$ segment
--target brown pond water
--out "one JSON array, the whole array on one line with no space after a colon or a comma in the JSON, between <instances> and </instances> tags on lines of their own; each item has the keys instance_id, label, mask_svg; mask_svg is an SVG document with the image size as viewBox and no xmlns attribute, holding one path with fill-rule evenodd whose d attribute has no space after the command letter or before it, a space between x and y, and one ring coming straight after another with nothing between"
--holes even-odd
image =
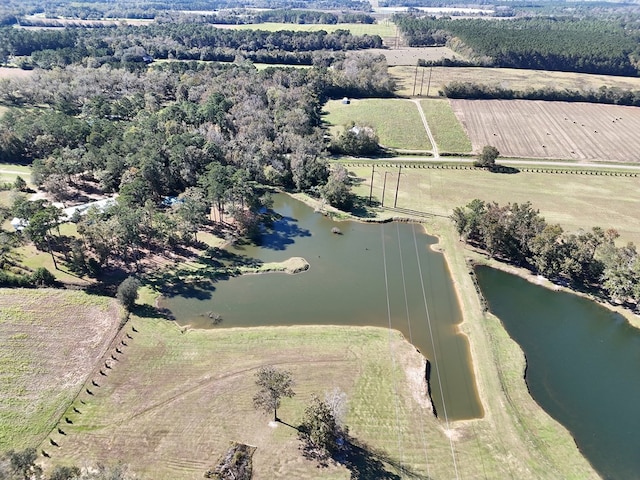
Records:
<instances>
[{"instance_id":1,"label":"brown pond water","mask_svg":"<svg viewBox=\"0 0 640 480\"><path fill-rule=\"evenodd\" d=\"M435 407L439 417L454 420L482 417L483 411L477 393L467 338L458 332L458 325L463 319L447 266L442 255L429 249L438 239L425 234L422 225L406 223L368 224L357 222L336 222L314 211L304 204L284 195L275 195L274 209L283 217L268 231L264 232L260 246L248 245L229 248L229 253L248 261L258 259L264 262L282 261L294 256L304 257L311 265L308 271L294 275L279 273L241 276L165 294L161 305L169 309L180 324L200 328L212 328L299 325L370 325L397 329L432 362L430 383ZM222 317L221 324L213 325L208 312L214 312ZM331 234L333 226L341 229L342 235Z\"/></svg>"}]
</instances>

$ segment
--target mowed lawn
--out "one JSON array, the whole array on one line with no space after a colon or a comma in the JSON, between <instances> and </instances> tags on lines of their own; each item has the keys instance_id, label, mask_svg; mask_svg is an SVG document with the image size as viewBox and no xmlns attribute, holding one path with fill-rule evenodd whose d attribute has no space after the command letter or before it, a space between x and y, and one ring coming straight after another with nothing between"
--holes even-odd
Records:
<instances>
[{"instance_id":1,"label":"mowed lawn","mask_svg":"<svg viewBox=\"0 0 640 480\"><path fill-rule=\"evenodd\" d=\"M78 392L116 332L120 319L120 310L115 301L107 298L88 295L82 292L45 289L0 289L0 451L38 445L55 426L60 417Z\"/></svg>"},{"instance_id":2,"label":"mowed lawn","mask_svg":"<svg viewBox=\"0 0 640 480\"><path fill-rule=\"evenodd\" d=\"M397 472L390 464L394 463L424 478L428 469L444 478L453 475L453 466L442 424L432 416L425 400L424 359L399 333L372 327L271 327L248 329L182 330L164 319L136 318L126 330L130 337L105 376L95 375L94 380L101 386L92 388L93 395L82 395L74 405L80 413L70 409L65 414L73 423L64 427L65 434L52 437L61 446L52 450L46 443L42 446L52 457L52 462L74 463L121 460L145 478L164 479L197 479L221 457L232 440L257 446L254 458L254 479L289 478L350 478L350 471L342 465L321 470L301 455L295 427L300 423L305 406L314 393L321 396L337 387L348 393L349 409L346 421L354 438L367 445L366 463L374 478L387 478L383 465ZM278 414L284 423L269 425L272 416L257 412L252 405L257 368L268 363L292 372L297 384L295 398L284 400ZM433 449L428 460L425 456L426 440Z\"/></svg>"},{"instance_id":3,"label":"mowed lawn","mask_svg":"<svg viewBox=\"0 0 640 480\"><path fill-rule=\"evenodd\" d=\"M458 120L452 108L448 99L429 99L420 101L425 116L440 153L470 153L472 149L472 145L464 129Z\"/></svg>"},{"instance_id":4,"label":"mowed lawn","mask_svg":"<svg viewBox=\"0 0 640 480\"><path fill-rule=\"evenodd\" d=\"M409 101L401 99L369 99L357 100L353 99L349 104L344 104L339 100L331 100L325 105L323 118L332 133L337 134L341 133L344 127L353 121L358 125L367 125L373 127L379 138L380 143L386 147L390 148L416 150L431 150L431 144L425 130L416 105Z\"/></svg>"},{"instance_id":5,"label":"mowed lawn","mask_svg":"<svg viewBox=\"0 0 640 480\"><path fill-rule=\"evenodd\" d=\"M615 228L621 234L621 241L631 241L640 245L640 216L637 211L640 200L639 178L551 173L531 173L501 174L480 170L420 169L407 168L402 170L397 206L448 216L455 207L462 206L477 198L490 202L494 201L500 204L531 202L534 208L539 210L549 223L558 223L566 230L572 232L597 226L604 228ZM347 167L364 181L355 188L358 194L368 198L371 173L371 167ZM382 193L382 182L374 181L373 196L379 199Z\"/></svg>"}]
</instances>

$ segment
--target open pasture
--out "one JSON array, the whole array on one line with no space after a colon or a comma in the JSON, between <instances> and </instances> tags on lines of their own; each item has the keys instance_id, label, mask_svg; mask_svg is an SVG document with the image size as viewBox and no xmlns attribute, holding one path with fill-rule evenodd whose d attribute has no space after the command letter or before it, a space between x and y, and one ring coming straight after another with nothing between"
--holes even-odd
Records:
<instances>
[{"instance_id":1,"label":"open pasture","mask_svg":"<svg viewBox=\"0 0 640 480\"><path fill-rule=\"evenodd\" d=\"M423 435L434 446L431 469L449 477L453 469L447 448L448 440L439 421L429 414L425 403L424 360L398 333L377 328L341 327L282 327L246 329L182 330L163 319L134 318L126 330L130 337L106 376L94 376L100 387L93 388L93 396L83 395L74 405L81 413L70 410L64 414L74 423L65 426L65 434L52 437L61 446L54 449L45 444L53 462L70 462L122 460L144 478L165 479L200 479L208 468L214 465L233 440L258 447L253 458L255 479L290 478L350 478L350 471L344 466L332 466L323 470L302 457L295 428L300 422L305 406L313 393L321 395L338 387L348 394L349 410L346 421L352 436L368 445L371 458L363 459L374 478L391 478L376 461L387 458L424 477L426 473ZM270 424L271 416L256 411L252 404L256 369L267 363L291 371L297 383L295 398L284 400L278 414L284 423Z\"/></svg>"},{"instance_id":2,"label":"open pasture","mask_svg":"<svg viewBox=\"0 0 640 480\"><path fill-rule=\"evenodd\" d=\"M344 104L339 100L328 101L324 108L324 120L329 126L331 133L338 134L342 132L342 127L353 121L358 125L367 125L373 127L379 138L380 143L386 147L413 150L430 150L432 147L423 125L416 105L407 100L397 99L364 99L362 100L351 100L350 104Z\"/></svg>"},{"instance_id":3,"label":"open pasture","mask_svg":"<svg viewBox=\"0 0 640 480\"><path fill-rule=\"evenodd\" d=\"M529 202L552 224L558 223L566 230L572 232L597 226L604 228L615 228L620 234L620 244L630 241L640 245L640 217L637 213L637 207L640 203L639 177L619 177L550 173L536 173L522 172L514 174L499 174L482 170L428 169L402 168L397 207L427 212L442 216L449 216L454 208L465 205L475 198L500 204ZM371 167L346 167L363 180L356 188L356 193L368 198L371 174ZM379 201L381 197L383 184L381 177L375 176L372 196ZM385 196L387 203L393 200L396 190L387 188ZM398 169L388 168L392 173Z\"/></svg>"},{"instance_id":4,"label":"open pasture","mask_svg":"<svg viewBox=\"0 0 640 480\"><path fill-rule=\"evenodd\" d=\"M423 95L427 95L427 87L429 75L431 79L428 95L435 96L447 84L453 82L465 82L499 86L519 91L544 88L579 90L596 90L603 86L610 88L619 88L625 90L640 90L640 78L612 76L566 72L518 69L473 67L419 67L418 74L416 95L419 93L422 76L424 71ZM416 66L394 66L389 69L390 74L398 81L398 94L402 96L412 96L416 70Z\"/></svg>"},{"instance_id":5,"label":"open pasture","mask_svg":"<svg viewBox=\"0 0 640 480\"><path fill-rule=\"evenodd\" d=\"M395 48L394 42L394 38L384 38L384 43L390 48L378 49L370 49L366 50L367 53L384 55L389 66L412 66L415 74L415 67L420 59L435 61L446 58L448 59L459 58L461 57L447 47L405 47ZM357 54L360 51L349 51L347 55Z\"/></svg>"},{"instance_id":6,"label":"open pasture","mask_svg":"<svg viewBox=\"0 0 640 480\"><path fill-rule=\"evenodd\" d=\"M114 301L104 297L91 296L82 292L45 289L32 290L16 289L0 289L0 451L34 446L43 441L78 392L105 351L116 332L120 321L120 309Z\"/></svg>"},{"instance_id":7,"label":"open pasture","mask_svg":"<svg viewBox=\"0 0 640 480\"><path fill-rule=\"evenodd\" d=\"M0 67L0 79L19 79L28 77L33 74L34 70L24 70L19 68L9 67Z\"/></svg>"},{"instance_id":8,"label":"open pasture","mask_svg":"<svg viewBox=\"0 0 640 480\"><path fill-rule=\"evenodd\" d=\"M281 31L285 30L292 31L314 32L323 30L329 33L339 30L349 30L354 35L378 35L381 37L395 37L397 28L394 23L385 21L381 23L368 24L350 23L326 24L301 24L269 22L270 23L247 24L239 25L213 24L212 26L217 28L245 30Z\"/></svg>"},{"instance_id":9,"label":"open pasture","mask_svg":"<svg viewBox=\"0 0 640 480\"><path fill-rule=\"evenodd\" d=\"M451 100L453 109L469 136L475 152L479 152L484 145L492 145L499 149L502 156L513 157L562 159L580 161L627 162L639 162L637 153L640 149L640 137L636 134L640 129L640 108L634 107L580 103L513 100Z\"/></svg>"}]
</instances>

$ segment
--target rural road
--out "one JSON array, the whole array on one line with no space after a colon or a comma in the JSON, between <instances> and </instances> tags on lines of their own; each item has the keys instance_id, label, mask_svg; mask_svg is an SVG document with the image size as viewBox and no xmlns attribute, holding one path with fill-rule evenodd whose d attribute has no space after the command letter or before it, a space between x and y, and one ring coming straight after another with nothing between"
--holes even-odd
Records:
<instances>
[{"instance_id":1,"label":"rural road","mask_svg":"<svg viewBox=\"0 0 640 480\"><path fill-rule=\"evenodd\" d=\"M9 174L24 175L28 175L28 172L11 170L0 169L0 174Z\"/></svg>"},{"instance_id":2,"label":"rural road","mask_svg":"<svg viewBox=\"0 0 640 480\"><path fill-rule=\"evenodd\" d=\"M419 100L415 99L411 101L416 105L426 132L429 138L430 142L432 146L432 151L433 159L439 159L440 157L437 145L429 127L427 120Z\"/></svg>"}]
</instances>

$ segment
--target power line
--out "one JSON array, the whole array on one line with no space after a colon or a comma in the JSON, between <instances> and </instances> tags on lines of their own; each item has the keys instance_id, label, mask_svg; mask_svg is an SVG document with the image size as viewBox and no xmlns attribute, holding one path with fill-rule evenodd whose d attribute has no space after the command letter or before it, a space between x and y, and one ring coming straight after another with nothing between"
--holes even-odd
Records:
<instances>
[{"instance_id":1,"label":"power line","mask_svg":"<svg viewBox=\"0 0 640 480\"><path fill-rule=\"evenodd\" d=\"M402 251L399 222L398 224L396 221L399 256L401 271L405 304L406 313L408 326L410 343L413 345L413 341L410 316L407 292L403 258ZM419 414L420 422L421 438L424 450L427 477L430 477L430 473L427 443L423 415Z\"/></svg>"},{"instance_id":2,"label":"power line","mask_svg":"<svg viewBox=\"0 0 640 480\"><path fill-rule=\"evenodd\" d=\"M404 462L404 454L402 446L400 430L398 399L397 388L395 375L396 369L395 357L392 350L392 328L390 304L389 289L386 256L386 252L384 230L384 225L381 225L382 247L385 287L388 323L389 329L388 333L389 337L389 351L392 363L392 371L391 375L392 379L394 394L394 402L396 418L396 425L398 444L398 451L400 452L401 460L401 469Z\"/></svg>"},{"instance_id":3,"label":"power line","mask_svg":"<svg viewBox=\"0 0 640 480\"><path fill-rule=\"evenodd\" d=\"M422 291L426 316L433 352L435 368L438 380L446 428L448 432L450 430L443 389L436 349L426 294L420 258L415 230L415 226L412 226L413 236L418 269ZM448 434L449 441L453 462L456 479L459 479L456 457L451 436Z\"/></svg>"}]
</instances>

